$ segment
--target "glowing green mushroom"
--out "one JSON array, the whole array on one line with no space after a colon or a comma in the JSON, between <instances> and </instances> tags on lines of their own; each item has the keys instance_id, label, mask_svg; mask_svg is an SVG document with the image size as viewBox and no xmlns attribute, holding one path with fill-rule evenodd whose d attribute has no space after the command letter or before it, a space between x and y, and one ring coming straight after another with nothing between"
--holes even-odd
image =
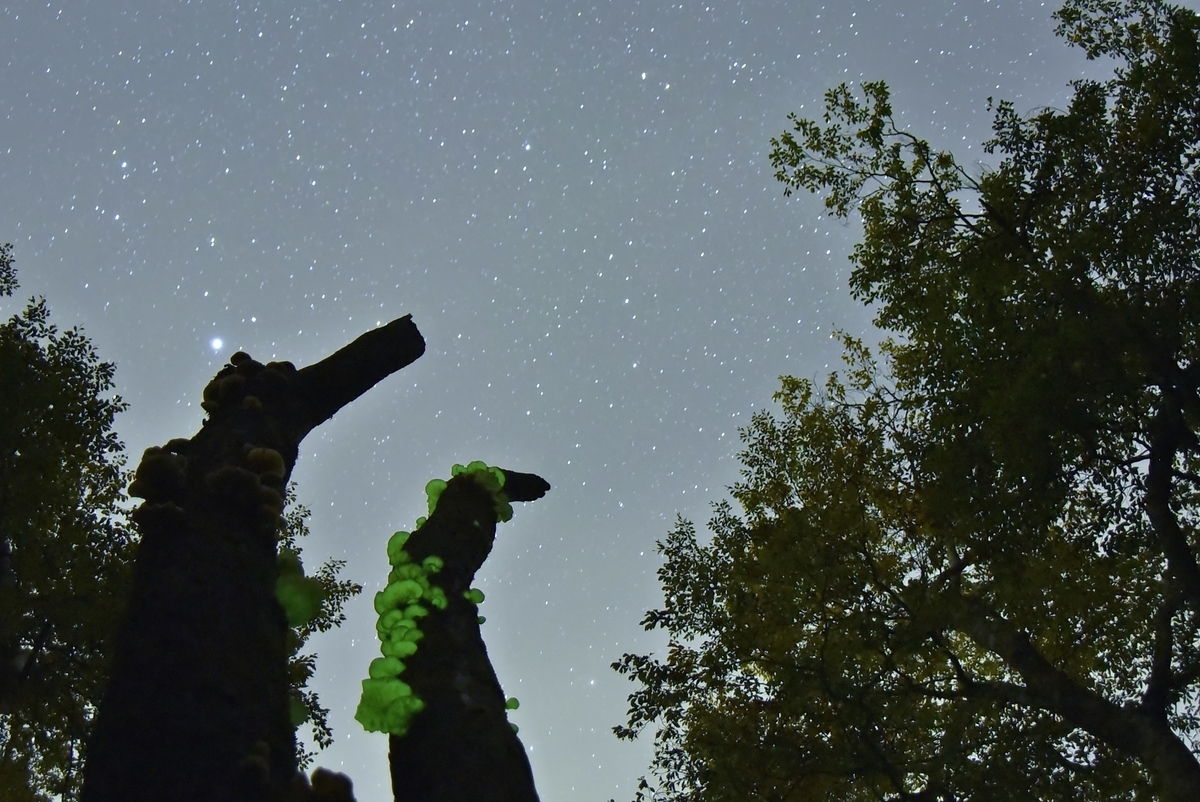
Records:
<instances>
[{"instance_id":1,"label":"glowing green mushroom","mask_svg":"<svg viewBox=\"0 0 1200 802\"><path fill-rule=\"evenodd\" d=\"M391 610L405 606L420 599L424 591L419 583L410 579L390 583L385 589L375 595L374 604L376 612L382 615Z\"/></svg>"},{"instance_id":2,"label":"glowing green mushroom","mask_svg":"<svg viewBox=\"0 0 1200 802\"><path fill-rule=\"evenodd\" d=\"M424 637L418 621L433 611L447 610L448 600L444 589L431 581L431 577L444 569L444 560L431 554L417 563L405 548L412 533L398 530L387 542L387 556L391 569L386 587L375 596L374 602L379 618L375 626L381 642L380 652L383 656L372 660L355 717L366 730L401 735L407 733L411 719L424 708L424 702L399 677L405 670L405 661L418 652L418 642ZM468 475L492 496L496 520L502 522L511 519L512 507L503 491L506 477L503 471L482 461L473 461L466 465L455 464L451 471L452 477ZM429 515L433 515L440 497L448 485L445 480L433 479L426 486ZM297 557L280 555L287 565L281 564L279 573L304 578ZM465 599L476 606L484 600L483 591L473 588L463 593ZM423 528L427 517L419 517L414 531ZM517 701L513 698L506 701L507 709L516 709ZM477 622L482 625L485 617L477 616Z\"/></svg>"},{"instance_id":3,"label":"glowing green mushroom","mask_svg":"<svg viewBox=\"0 0 1200 802\"><path fill-rule=\"evenodd\" d=\"M429 615L429 611L424 606L414 603L405 608L404 612L407 618L413 620L415 626L416 619Z\"/></svg>"},{"instance_id":4,"label":"glowing green mushroom","mask_svg":"<svg viewBox=\"0 0 1200 802\"><path fill-rule=\"evenodd\" d=\"M373 659L369 668L369 676L376 679L390 677L396 677L403 673L405 666L400 660L394 657L382 657Z\"/></svg>"},{"instance_id":5,"label":"glowing green mushroom","mask_svg":"<svg viewBox=\"0 0 1200 802\"><path fill-rule=\"evenodd\" d=\"M435 479L426 484L426 492L428 500L428 514L433 515L437 502L440 496L447 486L446 480Z\"/></svg>"},{"instance_id":6,"label":"glowing green mushroom","mask_svg":"<svg viewBox=\"0 0 1200 802\"><path fill-rule=\"evenodd\" d=\"M432 586L426 596L432 606L439 610L445 610L448 604L448 600L442 587Z\"/></svg>"},{"instance_id":7,"label":"glowing green mushroom","mask_svg":"<svg viewBox=\"0 0 1200 802\"><path fill-rule=\"evenodd\" d=\"M400 565L409 561L409 555L404 551L404 547L411 533L404 531L396 531L389 540L387 547L387 551L389 564L396 566Z\"/></svg>"},{"instance_id":8,"label":"glowing green mushroom","mask_svg":"<svg viewBox=\"0 0 1200 802\"><path fill-rule=\"evenodd\" d=\"M422 566L411 563L407 563L395 567L389 574L389 582L399 582L405 580L412 580L420 584L427 582L425 569Z\"/></svg>"},{"instance_id":9,"label":"glowing green mushroom","mask_svg":"<svg viewBox=\"0 0 1200 802\"><path fill-rule=\"evenodd\" d=\"M391 610L380 617L376 625L377 631L384 633L401 626L406 627L416 625L403 610Z\"/></svg>"},{"instance_id":10,"label":"glowing green mushroom","mask_svg":"<svg viewBox=\"0 0 1200 802\"><path fill-rule=\"evenodd\" d=\"M385 732L396 735L406 734L412 717L424 707L424 703L414 695L411 687L398 679L385 677L362 680L362 696L354 717L369 731Z\"/></svg>"},{"instance_id":11,"label":"glowing green mushroom","mask_svg":"<svg viewBox=\"0 0 1200 802\"><path fill-rule=\"evenodd\" d=\"M409 658L416 653L418 648L415 642L404 640L389 640L382 643L380 651L385 657L393 657L399 659Z\"/></svg>"}]
</instances>

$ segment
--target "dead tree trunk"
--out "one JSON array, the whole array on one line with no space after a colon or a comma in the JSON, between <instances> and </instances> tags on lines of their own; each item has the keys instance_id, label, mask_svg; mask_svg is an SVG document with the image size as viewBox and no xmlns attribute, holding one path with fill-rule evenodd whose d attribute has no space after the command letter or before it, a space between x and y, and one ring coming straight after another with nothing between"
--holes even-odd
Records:
<instances>
[{"instance_id":1,"label":"dead tree trunk","mask_svg":"<svg viewBox=\"0 0 1200 802\"><path fill-rule=\"evenodd\" d=\"M146 501L134 513L142 538L127 615L118 637L110 683L100 706L89 747L82 798L85 802L254 801L285 799L295 778L295 732L289 716L284 615L275 597L277 534L285 487L306 434L384 378L422 356L425 342L408 315L366 334L317 364L298 370L287 361L263 365L239 352L204 390L204 406L210 417L191 440L176 440L145 453L130 491Z\"/></svg>"},{"instance_id":2,"label":"dead tree trunk","mask_svg":"<svg viewBox=\"0 0 1200 802\"><path fill-rule=\"evenodd\" d=\"M409 537L404 547L416 564L433 555L445 563L434 579L448 600L444 610L433 610L421 620L422 639L401 677L425 704L404 736L389 736L390 765L394 798L398 802L537 802L538 798L526 752L506 717L505 698L481 638L477 605L463 596L492 548L497 524L495 497L468 474L450 479L429 519ZM542 497L551 487L540 476L504 470L503 494L510 501L532 501Z\"/></svg>"}]
</instances>

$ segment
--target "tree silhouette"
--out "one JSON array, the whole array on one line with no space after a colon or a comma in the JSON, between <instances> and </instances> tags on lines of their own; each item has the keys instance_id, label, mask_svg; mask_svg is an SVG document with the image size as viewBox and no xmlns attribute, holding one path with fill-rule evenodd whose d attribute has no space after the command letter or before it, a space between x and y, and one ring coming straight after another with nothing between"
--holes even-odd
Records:
<instances>
[{"instance_id":1,"label":"tree silhouette","mask_svg":"<svg viewBox=\"0 0 1200 802\"><path fill-rule=\"evenodd\" d=\"M100 361L89 340L77 328L61 332L52 324L46 300L38 298L0 327L0 519L0 788L6 801L77 800L87 735L91 729L93 708L103 688L136 540L124 517L122 502L126 476L122 446L112 429L115 417L126 405L113 391L114 365ZM18 285L10 245L0 245L0 296L10 296Z\"/></svg>"},{"instance_id":2,"label":"tree silhouette","mask_svg":"<svg viewBox=\"0 0 1200 802\"><path fill-rule=\"evenodd\" d=\"M146 450L129 491L145 501L132 515L143 533L126 618L118 635L111 680L100 705L85 772L83 800L279 800L291 793L297 777L295 735L288 699L287 620L276 597L278 536L285 489L303 439L310 431L386 377L420 357L425 343L409 315L365 334L321 362L299 370L288 362L259 363L240 351L205 389L203 407L210 415L197 435Z\"/></svg>"},{"instance_id":3,"label":"tree silhouette","mask_svg":"<svg viewBox=\"0 0 1200 802\"><path fill-rule=\"evenodd\" d=\"M483 595L470 584L491 550L498 521L507 521L512 515L511 501L536 501L551 488L540 476L474 464L455 466L450 481L434 480L428 484L429 518L418 520L415 532L397 532L388 543L389 585L374 597L383 656L372 662L356 717L369 730L388 732L393 797L406 802L536 802L538 798L526 753L506 715L515 701L506 701L482 640L477 606Z\"/></svg>"},{"instance_id":4,"label":"tree silhouette","mask_svg":"<svg viewBox=\"0 0 1200 802\"><path fill-rule=\"evenodd\" d=\"M899 335L883 344L883 371L860 344L846 340L849 370L818 391L809 380L786 377L777 396L783 415L757 414L743 433L742 480L732 488L742 512L718 505L709 542L682 521L661 545L666 603L644 621L671 634L666 657L628 655L615 667L644 686L632 695L626 738L657 721L655 768L658 798L691 802L815 799L956 802L1002 799L1200 799L1200 537L1200 15L1158 0L1069 0L1056 14L1059 35L1116 65L1111 81L1076 81L1070 106L1022 118L1007 101L995 104L994 138L984 145L1001 163L975 177L920 137L896 127L886 84L869 81L860 97L845 84L828 92L822 121L799 119L773 143L772 161L785 187L822 193L832 214L861 214L864 239L854 250L850 284L857 299L876 305L878 325Z\"/></svg>"}]
</instances>

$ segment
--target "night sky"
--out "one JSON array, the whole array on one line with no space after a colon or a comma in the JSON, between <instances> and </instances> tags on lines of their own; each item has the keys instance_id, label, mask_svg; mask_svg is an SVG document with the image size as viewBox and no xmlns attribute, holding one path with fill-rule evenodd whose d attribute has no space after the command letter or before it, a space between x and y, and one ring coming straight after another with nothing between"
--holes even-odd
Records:
<instances>
[{"instance_id":1,"label":"night sky","mask_svg":"<svg viewBox=\"0 0 1200 802\"><path fill-rule=\"evenodd\" d=\"M105 359L116 361L118 390L132 406L117 422L134 464L143 449L199 429L201 388L235 350L309 365L379 324L410 312L429 343L424 358L386 380L307 438L295 474L301 501L313 509L305 562L311 570L329 556L349 562L342 575L366 586L341 629L312 642L321 655L314 685L331 711L336 743L316 763L351 775L360 802L389 800L385 736L364 733L352 717L376 642L371 597L385 582L387 537L425 512L424 483L471 459L543 475L554 487L545 500L517 507L476 584L486 592L484 636L505 691L522 702L514 714L545 801L628 800L649 761L649 734L633 746L614 739L632 686L608 668L624 652L661 650L664 640L637 623L660 600L654 546L680 513L701 525L737 476L738 428L769 403L781 373L820 378L838 363L831 329L875 339L867 310L847 293L848 254L861 229L828 217L813 195L785 199L768 163L769 139L785 130L787 112L819 117L824 90L843 81L888 80L899 124L954 152L974 172L996 162L978 147L991 131L986 97L1013 99L1019 112L1067 105L1070 79L1109 73L1052 35L1054 2L920 0L813 2L457 2L73 0L9 3L0 14L0 240L14 243L21 289L0 307L7 318L31 295L46 295L59 326L81 325Z\"/></svg>"}]
</instances>

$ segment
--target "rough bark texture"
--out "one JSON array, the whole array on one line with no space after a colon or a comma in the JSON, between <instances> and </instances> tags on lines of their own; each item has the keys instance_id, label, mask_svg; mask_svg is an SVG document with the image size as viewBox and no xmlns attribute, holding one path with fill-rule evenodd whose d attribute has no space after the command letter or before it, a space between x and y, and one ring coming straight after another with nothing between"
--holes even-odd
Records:
<instances>
[{"instance_id":1,"label":"rough bark texture","mask_svg":"<svg viewBox=\"0 0 1200 802\"><path fill-rule=\"evenodd\" d=\"M477 619L478 607L462 596L491 550L497 527L492 495L466 473L450 480L429 520L411 536L405 547L416 563L433 554L445 562L435 581L444 589L449 603L444 611L435 610L420 622L424 637L402 676L427 707L415 717L407 735L390 737L390 765L394 798L399 802L538 802L532 772L523 746L507 720L504 695L487 654ZM533 501L549 491L549 484L536 475L506 471L504 491L510 501Z\"/></svg>"},{"instance_id":2,"label":"rough bark texture","mask_svg":"<svg viewBox=\"0 0 1200 802\"><path fill-rule=\"evenodd\" d=\"M284 615L275 597L276 543L284 491L304 435L384 378L420 357L425 343L409 315L366 334L319 363L300 370L286 362L263 365L239 352L205 389L203 406L211 415L194 437L147 450L129 491L146 500L133 515L143 534L128 611L118 638L110 685L101 703L89 749L82 799L86 802L188 800L279 800L292 795L296 777L294 730L289 718Z\"/></svg>"}]
</instances>

